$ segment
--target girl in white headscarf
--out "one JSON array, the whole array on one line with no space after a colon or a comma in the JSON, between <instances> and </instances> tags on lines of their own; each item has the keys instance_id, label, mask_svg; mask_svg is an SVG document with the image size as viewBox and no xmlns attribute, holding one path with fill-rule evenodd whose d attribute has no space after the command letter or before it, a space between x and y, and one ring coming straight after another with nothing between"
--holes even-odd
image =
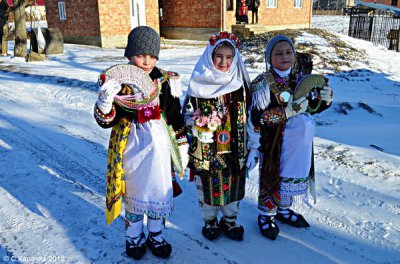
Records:
<instances>
[{"instance_id":1,"label":"girl in white headscarf","mask_svg":"<svg viewBox=\"0 0 400 264\"><path fill-rule=\"evenodd\" d=\"M185 101L184 116L189 135L191 180L195 180L197 189L200 208L205 224L201 232L208 240L214 240L224 232L228 237L234 240L243 240L244 228L237 223L237 215L239 211L239 201L244 198L245 186L246 134L247 106L247 99L251 99L249 95L250 79L238 49L239 42L236 36L227 32L221 32L211 37L209 43L196 65L191 77ZM217 217L220 210L223 215L219 222Z\"/></svg>"}]
</instances>

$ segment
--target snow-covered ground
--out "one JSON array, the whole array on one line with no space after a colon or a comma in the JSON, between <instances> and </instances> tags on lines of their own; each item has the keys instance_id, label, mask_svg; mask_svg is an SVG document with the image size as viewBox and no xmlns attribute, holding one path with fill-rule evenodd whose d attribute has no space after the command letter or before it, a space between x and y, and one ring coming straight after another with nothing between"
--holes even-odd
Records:
<instances>
[{"instance_id":1,"label":"snow-covered ground","mask_svg":"<svg viewBox=\"0 0 400 264\"><path fill-rule=\"evenodd\" d=\"M256 206L258 186L255 171L251 174L246 187L246 196L241 205L239 221L245 228L245 241L237 242L222 237L212 243L202 237L201 230L203 223L198 209L195 186L186 179L180 181L184 193L176 199L174 214L167 220L166 239L173 244L173 253L168 260L157 259L149 251L140 263L385 263L400 263L400 54L339 34L342 40L354 46L366 48L367 62L360 61L355 68L327 76L335 92L334 105L327 111L315 117L318 125L315 146L318 203L297 204L295 209L304 214L312 227L300 230L280 223L281 232L276 241L271 241L259 235ZM19 58L0 57L0 259L6 263L132 263L123 254L125 247L123 217L118 218L111 226L106 227L104 217L105 169L109 130L102 130L94 121L92 112L97 93L96 83L98 74L104 69L114 64L126 62L122 50L65 44L65 54L49 56L47 61L28 63ZM186 91L191 72L204 47L175 46L162 50L158 67L179 72ZM252 79L261 72L257 69L249 69ZM13 50L11 41L9 51Z\"/></svg>"},{"instance_id":2,"label":"snow-covered ground","mask_svg":"<svg viewBox=\"0 0 400 264\"><path fill-rule=\"evenodd\" d=\"M318 16L314 16L312 17L311 26L313 28L324 29L328 31L333 33L337 33L346 35L348 34L348 30L350 18L350 16L324 16L320 15Z\"/></svg>"}]
</instances>

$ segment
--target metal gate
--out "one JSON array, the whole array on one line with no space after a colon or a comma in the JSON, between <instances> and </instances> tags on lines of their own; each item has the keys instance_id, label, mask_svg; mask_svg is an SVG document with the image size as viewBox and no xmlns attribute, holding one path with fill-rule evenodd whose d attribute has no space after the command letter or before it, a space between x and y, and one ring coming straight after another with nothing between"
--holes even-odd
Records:
<instances>
[{"instance_id":1,"label":"metal gate","mask_svg":"<svg viewBox=\"0 0 400 264\"><path fill-rule=\"evenodd\" d=\"M400 29L400 16L384 10L380 10L369 8L352 8L350 13L349 36L356 38L365 40L370 41L376 45L382 45L386 47L391 50L399 51L399 47L400 37L399 33Z\"/></svg>"}]
</instances>

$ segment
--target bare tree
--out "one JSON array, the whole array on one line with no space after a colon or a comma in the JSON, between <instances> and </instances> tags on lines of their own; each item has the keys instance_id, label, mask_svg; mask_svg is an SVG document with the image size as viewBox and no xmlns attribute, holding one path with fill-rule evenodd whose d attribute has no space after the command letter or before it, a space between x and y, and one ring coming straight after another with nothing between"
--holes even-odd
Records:
<instances>
[{"instance_id":1,"label":"bare tree","mask_svg":"<svg viewBox=\"0 0 400 264\"><path fill-rule=\"evenodd\" d=\"M27 55L27 33L26 28L25 9L26 7L31 5L34 1L30 0L13 0L13 4L12 10L14 14L15 30L15 37L14 56L17 57L26 57Z\"/></svg>"},{"instance_id":2,"label":"bare tree","mask_svg":"<svg viewBox=\"0 0 400 264\"><path fill-rule=\"evenodd\" d=\"M0 0L0 47L1 55L6 55L8 50L8 15L10 11L10 8L9 8L6 0Z\"/></svg>"}]
</instances>

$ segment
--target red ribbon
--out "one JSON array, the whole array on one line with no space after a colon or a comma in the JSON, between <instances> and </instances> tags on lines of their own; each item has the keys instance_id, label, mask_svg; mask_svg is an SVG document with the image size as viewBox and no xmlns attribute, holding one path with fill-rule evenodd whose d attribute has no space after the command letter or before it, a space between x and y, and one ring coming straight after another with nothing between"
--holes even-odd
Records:
<instances>
[{"instance_id":1,"label":"red ribbon","mask_svg":"<svg viewBox=\"0 0 400 264\"><path fill-rule=\"evenodd\" d=\"M142 124L150 120L159 119L161 118L160 110L159 105L157 105L153 107L144 108L140 110L137 110L138 122Z\"/></svg>"}]
</instances>

